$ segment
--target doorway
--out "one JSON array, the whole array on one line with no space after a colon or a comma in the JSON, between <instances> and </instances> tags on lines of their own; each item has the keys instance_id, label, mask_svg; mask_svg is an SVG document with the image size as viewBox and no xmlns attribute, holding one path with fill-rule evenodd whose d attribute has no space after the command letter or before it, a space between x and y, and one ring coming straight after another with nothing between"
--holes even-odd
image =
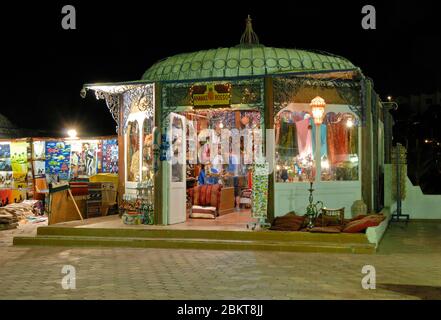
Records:
<instances>
[{"instance_id":1,"label":"doorway","mask_svg":"<svg viewBox=\"0 0 441 320\"><path fill-rule=\"evenodd\" d=\"M203 109L189 112L171 113L169 134L172 160L169 166L170 170L169 199L169 224L183 223L191 227L229 226L233 228L244 228L247 224L257 221L252 216L252 168L258 157L263 157L263 135L261 131L261 113L255 110Z\"/></svg>"}]
</instances>

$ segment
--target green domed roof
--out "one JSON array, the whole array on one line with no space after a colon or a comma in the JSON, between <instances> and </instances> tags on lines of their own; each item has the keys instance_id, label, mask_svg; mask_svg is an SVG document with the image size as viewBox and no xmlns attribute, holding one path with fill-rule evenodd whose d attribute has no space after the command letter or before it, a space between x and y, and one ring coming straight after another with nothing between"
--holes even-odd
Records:
<instances>
[{"instance_id":1,"label":"green domed roof","mask_svg":"<svg viewBox=\"0 0 441 320\"><path fill-rule=\"evenodd\" d=\"M241 44L235 47L214 49L188 53L179 54L162 60L156 63L144 73L141 80L156 81L192 80L255 76L261 76L271 74L317 72L337 71L355 69L357 69L351 62L344 58L326 53L294 49L288 49L268 47L256 44L248 45Z\"/></svg>"}]
</instances>

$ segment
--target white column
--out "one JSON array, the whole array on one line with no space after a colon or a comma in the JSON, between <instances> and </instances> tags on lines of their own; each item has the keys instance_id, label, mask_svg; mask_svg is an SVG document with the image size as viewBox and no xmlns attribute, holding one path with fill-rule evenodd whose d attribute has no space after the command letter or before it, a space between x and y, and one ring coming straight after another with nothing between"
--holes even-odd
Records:
<instances>
[{"instance_id":1,"label":"white column","mask_svg":"<svg viewBox=\"0 0 441 320\"><path fill-rule=\"evenodd\" d=\"M316 172L315 183L320 182L321 178L321 137L320 124L316 124L315 144L316 148L315 149L315 160Z\"/></svg>"}]
</instances>

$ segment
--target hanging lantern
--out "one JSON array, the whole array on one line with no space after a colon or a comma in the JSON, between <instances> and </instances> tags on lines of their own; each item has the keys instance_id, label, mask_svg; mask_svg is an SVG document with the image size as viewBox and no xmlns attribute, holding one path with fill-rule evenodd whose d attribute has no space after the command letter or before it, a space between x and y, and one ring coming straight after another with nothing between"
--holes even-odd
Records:
<instances>
[{"instance_id":1,"label":"hanging lantern","mask_svg":"<svg viewBox=\"0 0 441 320\"><path fill-rule=\"evenodd\" d=\"M324 99L318 96L311 100L311 101L310 105L315 124L319 125L322 123L326 104Z\"/></svg>"}]
</instances>

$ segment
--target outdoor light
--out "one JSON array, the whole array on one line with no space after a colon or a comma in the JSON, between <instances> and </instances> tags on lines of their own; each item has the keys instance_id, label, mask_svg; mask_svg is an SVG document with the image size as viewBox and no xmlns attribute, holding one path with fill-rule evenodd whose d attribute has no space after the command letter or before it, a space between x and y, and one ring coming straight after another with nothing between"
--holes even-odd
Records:
<instances>
[{"instance_id":1,"label":"outdoor light","mask_svg":"<svg viewBox=\"0 0 441 320\"><path fill-rule=\"evenodd\" d=\"M389 95L387 98L388 101L391 101L392 99L391 95L390 97Z\"/></svg>"},{"instance_id":2,"label":"outdoor light","mask_svg":"<svg viewBox=\"0 0 441 320\"><path fill-rule=\"evenodd\" d=\"M70 139L74 139L77 138L77 131L74 129L69 129L67 132L68 135Z\"/></svg>"},{"instance_id":3,"label":"outdoor light","mask_svg":"<svg viewBox=\"0 0 441 320\"><path fill-rule=\"evenodd\" d=\"M324 112L326 104L324 99L318 96L313 99L312 100L310 104L312 115L314 119L314 123L317 125L321 124L323 120Z\"/></svg>"}]
</instances>

